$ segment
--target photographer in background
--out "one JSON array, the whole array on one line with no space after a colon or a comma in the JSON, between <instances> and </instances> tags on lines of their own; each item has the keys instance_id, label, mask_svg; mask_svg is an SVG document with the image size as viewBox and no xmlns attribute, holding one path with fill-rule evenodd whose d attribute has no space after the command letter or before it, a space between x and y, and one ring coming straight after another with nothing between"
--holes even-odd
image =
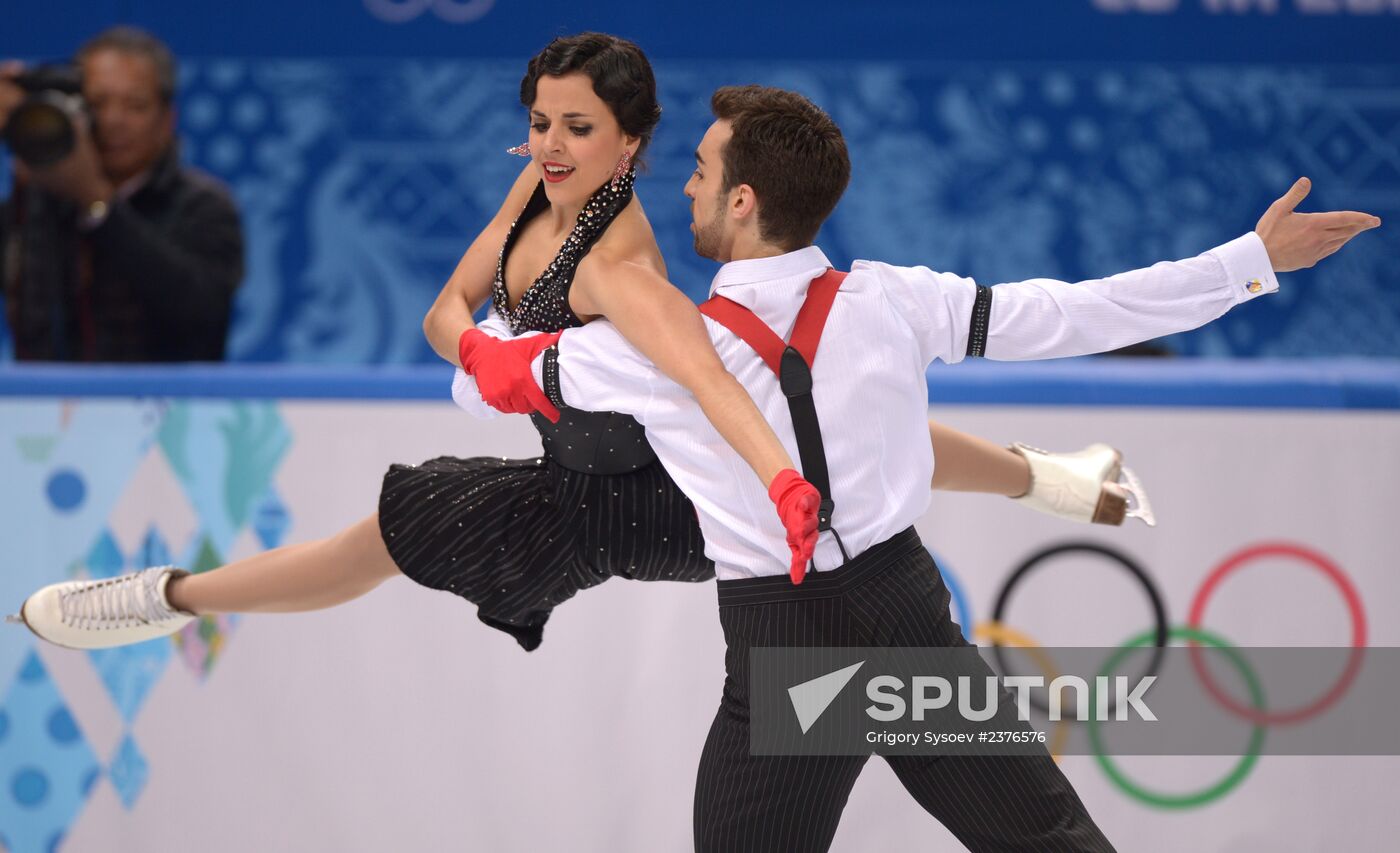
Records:
<instances>
[{"instance_id":1,"label":"photographer in background","mask_svg":"<svg viewBox=\"0 0 1400 853\"><path fill-rule=\"evenodd\" d=\"M144 31L119 26L101 33L78 51L76 69L48 66L27 69L12 61L0 67L0 128L15 163L13 192L0 208L0 282L17 360L61 361L212 361L223 360L233 295L243 275L243 238L237 210L227 190L210 176L180 165L175 136L175 62L167 46Z\"/></svg>"}]
</instances>

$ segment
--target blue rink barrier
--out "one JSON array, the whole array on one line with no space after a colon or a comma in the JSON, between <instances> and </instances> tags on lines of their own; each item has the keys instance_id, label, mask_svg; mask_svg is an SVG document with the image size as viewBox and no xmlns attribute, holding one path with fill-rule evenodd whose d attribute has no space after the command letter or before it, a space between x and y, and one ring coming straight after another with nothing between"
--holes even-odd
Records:
<instances>
[{"instance_id":1,"label":"blue rink barrier","mask_svg":"<svg viewBox=\"0 0 1400 853\"><path fill-rule=\"evenodd\" d=\"M936 364L928 371L930 402L935 405L1019 405L1400 410L1400 360L1241 361L1184 359L1150 360L1094 358L1031 363L973 362L951 366ZM128 366L11 365L0 368L0 397L121 397L448 400L451 372L445 365L350 367L232 364L228 365Z\"/></svg>"}]
</instances>

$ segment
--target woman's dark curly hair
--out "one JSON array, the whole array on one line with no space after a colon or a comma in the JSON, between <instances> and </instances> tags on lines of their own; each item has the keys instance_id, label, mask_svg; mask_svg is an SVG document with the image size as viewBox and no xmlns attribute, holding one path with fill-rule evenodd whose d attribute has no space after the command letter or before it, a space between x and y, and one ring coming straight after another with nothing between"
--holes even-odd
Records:
<instances>
[{"instance_id":1,"label":"woman's dark curly hair","mask_svg":"<svg viewBox=\"0 0 1400 853\"><path fill-rule=\"evenodd\" d=\"M538 80L543 76L558 77L577 72L587 75L593 83L593 90L609 107L624 133L642 140L636 155L639 159L647 146L661 115L652 68L643 51L631 41L603 33L588 32L572 36L556 38L530 61L520 87L520 102L529 109L535 102Z\"/></svg>"}]
</instances>

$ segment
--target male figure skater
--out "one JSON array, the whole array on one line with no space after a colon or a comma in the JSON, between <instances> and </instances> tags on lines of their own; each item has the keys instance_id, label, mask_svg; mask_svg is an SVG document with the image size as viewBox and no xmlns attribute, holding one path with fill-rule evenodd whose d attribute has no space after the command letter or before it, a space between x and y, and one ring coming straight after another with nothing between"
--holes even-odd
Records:
<instances>
[{"instance_id":1,"label":"male figure skater","mask_svg":"<svg viewBox=\"0 0 1400 853\"><path fill-rule=\"evenodd\" d=\"M821 530L810 573L789 572L789 548L760 485L705 418L694 399L649 363L604 320L566 331L515 383L538 380L555 405L632 414L643 424L657 455L697 508L709 555L717 565L720 613L728 647L723 697L701 758L695 794L695 841L698 850L826 850L864 756L753 756L749 750L749 650L756 646L952 646L965 644L949 613L949 594L911 525L926 510L933 461L926 432L926 368L935 358L954 363L971 354L1000 359L1049 358L1099 352L1203 325L1241 303L1278 289L1275 272L1310 266L1380 220L1362 213L1297 214L1293 209L1309 190L1305 178L1268 209L1254 231L1197 257L1074 285L1041 279L986 288L959 276L860 260L842 281L812 240L848 184L849 162L841 131L824 112L796 93L750 85L720 89L711 100L716 118L696 152L697 169L687 184L697 253L726 263L714 278L706 325L718 351L821 493ZM1033 757L893 756L886 758L914 798L972 850L1112 850L1062 773L1044 753ZM502 409L519 410L524 394L491 394Z\"/></svg>"}]
</instances>

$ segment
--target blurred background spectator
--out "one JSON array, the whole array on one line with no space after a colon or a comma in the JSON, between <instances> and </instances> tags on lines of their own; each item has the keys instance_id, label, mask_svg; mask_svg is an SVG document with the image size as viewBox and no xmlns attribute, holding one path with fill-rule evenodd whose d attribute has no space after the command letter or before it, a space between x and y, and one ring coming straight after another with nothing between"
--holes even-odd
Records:
<instances>
[{"instance_id":1,"label":"blurred background spectator","mask_svg":"<svg viewBox=\"0 0 1400 853\"><path fill-rule=\"evenodd\" d=\"M243 275L243 239L237 211L227 191L211 177L181 164L175 134L175 62L169 48L148 33L125 26L103 31L80 48L73 66L55 64L28 68L11 61L0 72L0 123L14 155L12 191L0 212L0 268L3 272L6 315L17 360L146 362L223 360L233 295Z\"/></svg>"}]
</instances>

